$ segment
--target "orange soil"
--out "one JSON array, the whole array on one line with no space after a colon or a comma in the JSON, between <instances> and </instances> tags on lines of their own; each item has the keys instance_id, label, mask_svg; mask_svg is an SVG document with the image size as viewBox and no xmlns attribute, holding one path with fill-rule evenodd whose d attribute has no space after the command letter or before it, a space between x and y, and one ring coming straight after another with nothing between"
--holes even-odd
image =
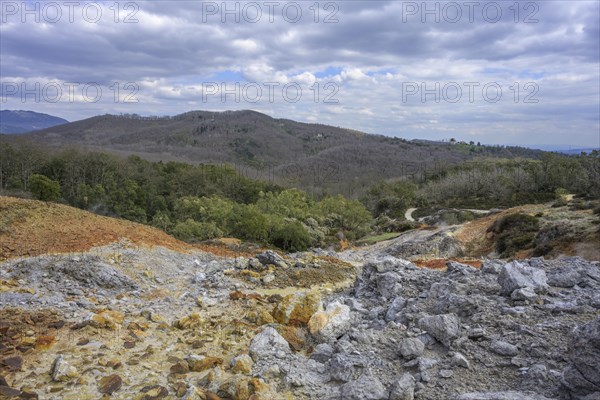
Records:
<instances>
[{"instance_id":1,"label":"orange soil","mask_svg":"<svg viewBox=\"0 0 600 400\"><path fill-rule=\"evenodd\" d=\"M244 257L247 258L254 257L256 253L260 253L263 250L256 251L252 251L240 250L226 246L225 244L205 244L202 243L198 244L190 245L201 251L207 252L221 257L230 258Z\"/></svg>"},{"instance_id":2,"label":"orange soil","mask_svg":"<svg viewBox=\"0 0 600 400\"><path fill-rule=\"evenodd\" d=\"M42 254L87 251L93 247L106 245L126 239L139 246L161 246L178 251L187 251L193 249L193 247L176 239L157 229L143 225L124 220L100 216L89 212L63 205L51 203L0 196L0 260L23 256L33 256Z\"/></svg>"},{"instance_id":3,"label":"orange soil","mask_svg":"<svg viewBox=\"0 0 600 400\"><path fill-rule=\"evenodd\" d=\"M414 262L418 267L437 270L446 268L446 263L449 261L454 261L472 266L476 268L480 268L483 262L474 260L454 259L432 259L430 260L418 260Z\"/></svg>"},{"instance_id":4,"label":"orange soil","mask_svg":"<svg viewBox=\"0 0 600 400\"><path fill-rule=\"evenodd\" d=\"M473 257L479 257L487 255L494 250L496 242L493 234L487 231L497 220L507 215L518 212L522 212L528 214L534 214L540 210L542 206L538 205L526 205L507 209L500 212L482 217L466 223L459 228L454 235L458 241L462 243L465 247L467 254Z\"/></svg>"}]
</instances>

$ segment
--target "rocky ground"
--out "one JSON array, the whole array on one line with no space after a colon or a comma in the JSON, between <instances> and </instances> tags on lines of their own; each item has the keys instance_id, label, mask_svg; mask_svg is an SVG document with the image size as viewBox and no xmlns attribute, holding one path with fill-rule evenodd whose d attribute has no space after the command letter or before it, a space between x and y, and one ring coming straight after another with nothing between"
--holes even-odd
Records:
<instances>
[{"instance_id":1,"label":"rocky ground","mask_svg":"<svg viewBox=\"0 0 600 400\"><path fill-rule=\"evenodd\" d=\"M405 260L377 253L354 266L326 255L306 253L281 256L271 251L258 254L256 258L222 258L203 252L182 253L160 247L140 248L123 243L76 254L13 259L0 264L0 335L1 395L7 398L96 399L102 396L120 399L403 399L598 399L600 395L600 264L579 258L555 260L531 259L517 262L485 261L480 269L450 261L445 271L424 270Z\"/></svg>"},{"instance_id":2,"label":"rocky ground","mask_svg":"<svg viewBox=\"0 0 600 400\"><path fill-rule=\"evenodd\" d=\"M433 240L426 230L421 241L396 241L337 253L322 250L286 255L263 249L209 252L183 245L148 229L138 241L123 240L91 248L76 244L79 250L49 255L30 250L12 234L10 244L13 254L0 264L0 399L178 399L283 400L287 399L384 400L438 399L477 400L600 400L600 263L575 256L556 259L530 258L511 262L483 259L471 264L436 260L436 269L428 269L401 256L411 245L426 250ZM75 227L59 227L64 232L76 243ZM162 240L151 247L153 236ZM21 231L12 224L10 232ZM96 229L113 229L108 225Z\"/></svg>"}]
</instances>

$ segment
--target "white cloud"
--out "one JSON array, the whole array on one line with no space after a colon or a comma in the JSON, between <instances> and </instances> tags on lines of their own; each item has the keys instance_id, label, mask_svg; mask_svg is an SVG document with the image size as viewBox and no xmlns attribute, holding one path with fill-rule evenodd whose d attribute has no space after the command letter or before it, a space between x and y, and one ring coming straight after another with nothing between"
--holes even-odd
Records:
<instances>
[{"instance_id":1,"label":"white cloud","mask_svg":"<svg viewBox=\"0 0 600 400\"><path fill-rule=\"evenodd\" d=\"M98 82L107 92L100 103L85 103L80 95L74 103L22 102L18 97L7 98L0 107L49 111L73 120L105 112L135 112L143 114L177 114L193 107L218 110L252 108L275 116L356 128L364 127L371 132L410 137L439 138L463 133L483 142L563 143L566 131L581 145L598 144L599 98L599 2L539 2L538 24L515 23L508 7L501 21L493 25L479 19L473 24L464 19L458 23L421 23L419 16L402 22L402 2L384 1L339 2L338 23L324 24L325 10L321 10L319 23L314 23L311 2L303 3L303 19L296 24L286 23L279 10L272 24L265 12L259 23L221 23L218 15L204 22L201 2L163 2L139 1L138 23L126 24L121 21L130 11L120 10L121 23L114 23L110 3L103 4L103 19L94 25L79 18L73 23L20 23L20 18L0 24L2 83L11 79L29 82ZM202 101L202 83L215 78L225 81L254 82L300 83L303 97L296 103L289 102L278 92L272 102L266 95L259 103L222 102L218 95L209 102ZM472 82L499 82L503 88L503 100L492 104L479 98L472 102L434 102L430 96L423 103L419 94L403 100L403 84L414 82L427 85ZM139 85L138 103L128 104L111 101L110 84L134 82ZM515 103L510 86L519 81L520 101L526 94L524 84L534 81L539 87L538 104ZM514 2L505 2L502 7L512 6ZM326 88L331 81L338 86Z\"/></svg>"}]
</instances>

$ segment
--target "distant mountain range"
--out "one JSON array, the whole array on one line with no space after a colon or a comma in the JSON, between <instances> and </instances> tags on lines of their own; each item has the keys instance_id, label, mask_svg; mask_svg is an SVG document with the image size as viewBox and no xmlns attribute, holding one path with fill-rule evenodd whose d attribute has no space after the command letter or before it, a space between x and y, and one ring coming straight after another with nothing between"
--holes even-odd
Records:
<instances>
[{"instance_id":1,"label":"distant mountain range","mask_svg":"<svg viewBox=\"0 0 600 400\"><path fill-rule=\"evenodd\" d=\"M15 110L0 110L0 133L5 134L20 134L32 131L53 127L59 125L68 123L69 121L55 116L31 111Z\"/></svg>"},{"instance_id":2,"label":"distant mountain range","mask_svg":"<svg viewBox=\"0 0 600 400\"><path fill-rule=\"evenodd\" d=\"M433 173L446 165L458 163L474 157L539 157L543 152L517 147L496 147L452 145L438 142L412 141L319 124L308 124L285 119L278 119L253 111L231 111L221 112L194 111L171 117L153 117L102 115L13 137L5 136L8 140L29 139L36 143L61 149L70 146L111 152L122 155L135 155L154 161L179 161L197 163L224 163L236 165L250 178L272 179L278 182L284 181L302 188L326 187L349 195L348 190L369 186L376 180L405 177L424 172Z\"/></svg>"}]
</instances>

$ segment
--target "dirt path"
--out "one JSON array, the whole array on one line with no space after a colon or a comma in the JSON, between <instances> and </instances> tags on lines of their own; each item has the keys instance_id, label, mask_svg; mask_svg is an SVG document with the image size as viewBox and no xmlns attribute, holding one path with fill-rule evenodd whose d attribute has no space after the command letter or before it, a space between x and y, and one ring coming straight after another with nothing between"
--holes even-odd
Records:
<instances>
[{"instance_id":1,"label":"dirt path","mask_svg":"<svg viewBox=\"0 0 600 400\"><path fill-rule=\"evenodd\" d=\"M405 213L405 218L407 221L411 221L413 222L415 221L413 217L412 218L412 213L418 209L416 208L409 208Z\"/></svg>"}]
</instances>

